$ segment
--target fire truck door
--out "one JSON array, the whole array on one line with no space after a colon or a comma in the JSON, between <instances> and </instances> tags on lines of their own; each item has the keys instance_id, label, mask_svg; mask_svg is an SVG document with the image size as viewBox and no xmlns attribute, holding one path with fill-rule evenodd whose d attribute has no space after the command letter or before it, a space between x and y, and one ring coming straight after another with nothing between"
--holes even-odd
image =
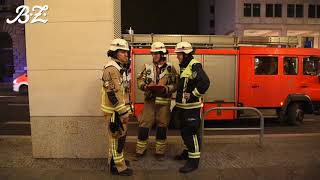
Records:
<instances>
[{"instance_id":1,"label":"fire truck door","mask_svg":"<svg viewBox=\"0 0 320 180\"><path fill-rule=\"evenodd\" d=\"M236 90L237 68L237 57L235 54L231 54L223 55L216 54L214 55L204 55L204 69L208 76L210 80L210 86L204 97L204 112L211 108L216 107L234 107L236 102ZM235 111L225 110L221 110L219 111L213 111L208 114L204 119L211 120L231 120L235 118Z\"/></svg>"},{"instance_id":2,"label":"fire truck door","mask_svg":"<svg viewBox=\"0 0 320 180\"><path fill-rule=\"evenodd\" d=\"M281 91L278 93L281 93L282 98L278 100L281 100L280 105L283 103L290 93L291 94L297 93L297 85L299 81L299 69L300 65L299 64L298 57L293 55L286 55L284 56L279 56L279 57L281 60L281 64L279 70L280 74L279 76L281 83L280 81L280 85Z\"/></svg>"},{"instance_id":3,"label":"fire truck door","mask_svg":"<svg viewBox=\"0 0 320 180\"><path fill-rule=\"evenodd\" d=\"M252 73L252 79L249 84L249 88L251 89L250 97L248 97L249 101L248 106L259 107L276 107L280 106L281 99L281 95L280 91L281 91L279 75L279 60L277 56L254 56L251 61L252 62L251 66L253 70Z\"/></svg>"},{"instance_id":4,"label":"fire truck door","mask_svg":"<svg viewBox=\"0 0 320 180\"><path fill-rule=\"evenodd\" d=\"M204 68L209 78L212 83L204 97L205 102L212 102L216 101L229 102L236 102L236 81L235 83L237 69L236 64L236 55L206 55L204 58Z\"/></svg>"},{"instance_id":5,"label":"fire truck door","mask_svg":"<svg viewBox=\"0 0 320 180\"><path fill-rule=\"evenodd\" d=\"M305 94L309 96L313 99L317 99L320 98L319 92L319 87L318 71L318 67L319 61L308 57L299 57L300 59L300 75L300 79L297 84L299 92Z\"/></svg>"}]
</instances>

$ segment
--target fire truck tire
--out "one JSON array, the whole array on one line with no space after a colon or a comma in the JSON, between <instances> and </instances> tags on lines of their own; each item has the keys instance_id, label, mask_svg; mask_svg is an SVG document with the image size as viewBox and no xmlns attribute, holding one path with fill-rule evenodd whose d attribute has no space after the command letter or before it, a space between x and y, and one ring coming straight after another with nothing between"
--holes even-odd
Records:
<instances>
[{"instance_id":1,"label":"fire truck tire","mask_svg":"<svg viewBox=\"0 0 320 180\"><path fill-rule=\"evenodd\" d=\"M304 113L302 108L300 104L298 103L291 103L288 108L287 117L288 123L289 125L298 126L302 124L304 116Z\"/></svg>"},{"instance_id":2,"label":"fire truck tire","mask_svg":"<svg viewBox=\"0 0 320 180\"><path fill-rule=\"evenodd\" d=\"M20 86L19 90L20 94L27 95L28 93L28 86L24 85Z\"/></svg>"}]
</instances>

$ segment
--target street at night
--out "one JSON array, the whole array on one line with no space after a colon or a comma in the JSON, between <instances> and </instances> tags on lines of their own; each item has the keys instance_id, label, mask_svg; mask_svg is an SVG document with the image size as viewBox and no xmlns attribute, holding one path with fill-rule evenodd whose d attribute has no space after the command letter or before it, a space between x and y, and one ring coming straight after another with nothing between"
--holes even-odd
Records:
<instances>
[{"instance_id":1,"label":"street at night","mask_svg":"<svg viewBox=\"0 0 320 180\"><path fill-rule=\"evenodd\" d=\"M13 91L12 89L12 85L8 84L2 84L1 88L0 89L0 134L1 136L6 135L18 135L29 136L31 135L30 122L29 104L28 97L27 95L22 95Z\"/></svg>"},{"instance_id":2,"label":"street at night","mask_svg":"<svg viewBox=\"0 0 320 180\"><path fill-rule=\"evenodd\" d=\"M29 106L28 95L20 94L12 91L11 85L7 85L1 87L0 102L1 111L0 122L0 136L30 136L31 134ZM265 119L265 134L305 134L320 133L320 116L316 115L305 115L304 123L300 126L290 126L284 123L280 123L277 119L273 118L269 118ZM242 120L226 121L214 121L206 122L205 127L208 128L234 128L255 127L259 126L259 119L240 119ZM259 131L205 131L205 135L240 135L257 134ZM128 135L133 137L137 136L137 132L138 122L133 118L130 122L128 130ZM170 136L180 136L179 130L172 129L168 132ZM154 131L152 131L152 135L154 135Z\"/></svg>"},{"instance_id":3,"label":"street at night","mask_svg":"<svg viewBox=\"0 0 320 180\"><path fill-rule=\"evenodd\" d=\"M158 1L142 0L99 0L89 1L69 0L65 1L49 0L0 0L0 180L89 180L93 179L186 180L192 179L225 180L320 180L320 4L319 0L162 0Z\"/></svg>"}]
</instances>

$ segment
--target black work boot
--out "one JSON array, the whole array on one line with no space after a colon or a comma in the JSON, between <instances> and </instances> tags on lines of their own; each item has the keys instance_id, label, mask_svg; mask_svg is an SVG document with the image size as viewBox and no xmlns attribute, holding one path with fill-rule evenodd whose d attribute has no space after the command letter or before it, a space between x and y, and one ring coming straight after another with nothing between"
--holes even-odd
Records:
<instances>
[{"instance_id":1,"label":"black work boot","mask_svg":"<svg viewBox=\"0 0 320 180\"><path fill-rule=\"evenodd\" d=\"M125 176L132 176L133 174L133 170L129 168L126 169L126 170L119 172L118 171L116 168L111 168L114 169L110 172L114 175Z\"/></svg>"},{"instance_id":2,"label":"black work boot","mask_svg":"<svg viewBox=\"0 0 320 180\"><path fill-rule=\"evenodd\" d=\"M116 170L117 170L117 169L114 162L113 157L112 157L109 167L110 172L112 172Z\"/></svg>"},{"instance_id":3,"label":"black work boot","mask_svg":"<svg viewBox=\"0 0 320 180\"><path fill-rule=\"evenodd\" d=\"M197 159L189 158L184 166L181 168L179 170L180 173L188 173L193 171L197 169L199 164L199 159Z\"/></svg>"},{"instance_id":4,"label":"black work boot","mask_svg":"<svg viewBox=\"0 0 320 180\"><path fill-rule=\"evenodd\" d=\"M188 160L188 150L182 150L184 151L180 154L175 156L174 159L177 160Z\"/></svg>"},{"instance_id":5,"label":"black work boot","mask_svg":"<svg viewBox=\"0 0 320 180\"><path fill-rule=\"evenodd\" d=\"M135 154L135 156L134 161L138 161L142 159L145 155L146 153L146 149L142 154L138 153Z\"/></svg>"},{"instance_id":6,"label":"black work boot","mask_svg":"<svg viewBox=\"0 0 320 180\"><path fill-rule=\"evenodd\" d=\"M112 158L110 166L110 172L118 172L115 164ZM127 167L132 167L130 165L130 161L129 160L125 160L125 163Z\"/></svg>"},{"instance_id":7,"label":"black work boot","mask_svg":"<svg viewBox=\"0 0 320 180\"><path fill-rule=\"evenodd\" d=\"M125 162L126 166L131 167L130 162L129 160L125 160Z\"/></svg>"}]
</instances>

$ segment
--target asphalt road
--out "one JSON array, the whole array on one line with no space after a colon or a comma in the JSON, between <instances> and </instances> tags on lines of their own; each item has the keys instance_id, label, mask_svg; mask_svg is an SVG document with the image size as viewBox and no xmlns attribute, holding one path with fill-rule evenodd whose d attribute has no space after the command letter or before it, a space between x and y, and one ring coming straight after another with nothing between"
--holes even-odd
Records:
<instances>
[{"instance_id":1,"label":"asphalt road","mask_svg":"<svg viewBox=\"0 0 320 180\"><path fill-rule=\"evenodd\" d=\"M9 85L4 86L2 85L0 89L0 135L31 135L30 124L30 120L29 105L28 96L26 95L21 95L17 93L13 92L11 86Z\"/></svg>"},{"instance_id":2,"label":"asphalt road","mask_svg":"<svg viewBox=\"0 0 320 180\"><path fill-rule=\"evenodd\" d=\"M17 93L12 92L11 87L2 88L0 90L0 135L17 135L30 136L31 134L30 122L29 103L27 95L21 95ZM265 119L265 134L285 134L308 133L320 133L320 116L310 115L306 115L304 123L300 127L294 126L290 126L285 124L281 124L277 119ZM246 127L259 127L259 120L255 119L241 119L243 120L212 122L206 123L206 127L212 127L217 128L222 127L226 128L230 127L234 128L239 127L243 128ZM205 131L205 135L232 135L253 134L257 134L259 131ZM128 136L137 136L137 126L138 126L136 121L131 121L129 126ZM180 134L179 130L169 130L169 135L174 136L179 136ZM154 135L154 130L149 134Z\"/></svg>"}]
</instances>

